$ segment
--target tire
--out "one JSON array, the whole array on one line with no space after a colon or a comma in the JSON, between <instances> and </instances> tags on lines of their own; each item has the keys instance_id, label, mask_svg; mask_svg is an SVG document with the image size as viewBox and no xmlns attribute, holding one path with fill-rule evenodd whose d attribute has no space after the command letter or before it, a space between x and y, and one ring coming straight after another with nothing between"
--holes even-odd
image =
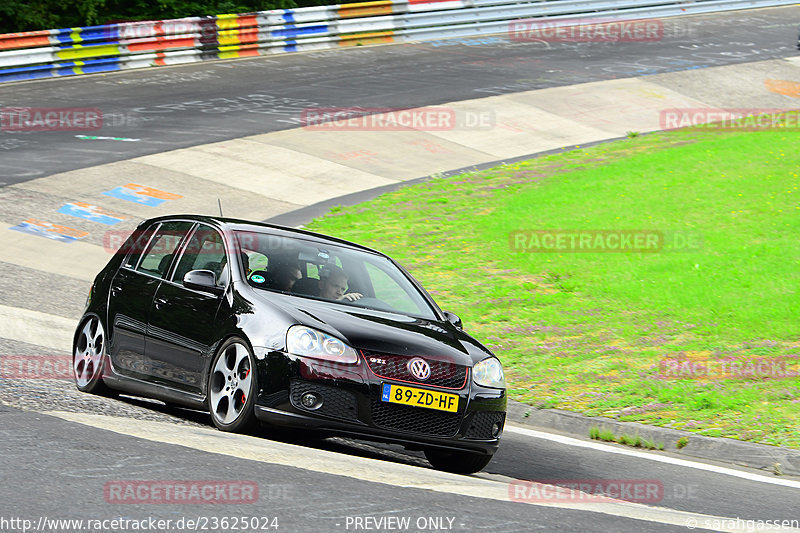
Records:
<instances>
[{"instance_id":1,"label":"tire","mask_svg":"<svg viewBox=\"0 0 800 533\"><path fill-rule=\"evenodd\" d=\"M255 362L253 355L247 343L238 338L231 338L223 344L212 361L209 376L206 403L214 425L222 431L233 432L245 432L253 429L256 425L254 409L256 385Z\"/></svg>"},{"instance_id":2,"label":"tire","mask_svg":"<svg viewBox=\"0 0 800 533\"><path fill-rule=\"evenodd\" d=\"M494 455L490 454L485 454L477 452L442 450L440 449L426 449L424 452L427 459L435 469L458 474L472 474L478 472L488 465Z\"/></svg>"},{"instance_id":3,"label":"tire","mask_svg":"<svg viewBox=\"0 0 800 533\"><path fill-rule=\"evenodd\" d=\"M106 347L106 335L102 323L98 317L90 316L82 322L78 329L74 346L72 368L76 386L81 392L110 396L114 394L103 382L102 377L107 364Z\"/></svg>"}]
</instances>

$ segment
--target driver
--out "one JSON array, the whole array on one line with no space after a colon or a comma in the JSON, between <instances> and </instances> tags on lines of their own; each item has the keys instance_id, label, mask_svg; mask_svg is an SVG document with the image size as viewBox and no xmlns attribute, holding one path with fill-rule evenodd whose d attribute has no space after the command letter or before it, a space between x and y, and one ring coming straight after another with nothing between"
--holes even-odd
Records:
<instances>
[{"instance_id":1,"label":"driver","mask_svg":"<svg viewBox=\"0 0 800 533\"><path fill-rule=\"evenodd\" d=\"M360 293L347 293L347 285L348 277L344 270L337 266L329 266L321 270L319 286L320 288L320 297L333 300L356 301L364 296Z\"/></svg>"}]
</instances>

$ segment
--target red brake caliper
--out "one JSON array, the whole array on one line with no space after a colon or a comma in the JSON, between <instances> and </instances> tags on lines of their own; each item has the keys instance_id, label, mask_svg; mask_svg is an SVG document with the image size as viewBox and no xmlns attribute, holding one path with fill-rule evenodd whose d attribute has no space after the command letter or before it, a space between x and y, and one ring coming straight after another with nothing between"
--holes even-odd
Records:
<instances>
[{"instance_id":1,"label":"red brake caliper","mask_svg":"<svg viewBox=\"0 0 800 533\"><path fill-rule=\"evenodd\" d=\"M246 379L248 377L251 370L252 369L248 368L245 375L242 379ZM243 404L246 402L246 397L243 391L241 400Z\"/></svg>"}]
</instances>

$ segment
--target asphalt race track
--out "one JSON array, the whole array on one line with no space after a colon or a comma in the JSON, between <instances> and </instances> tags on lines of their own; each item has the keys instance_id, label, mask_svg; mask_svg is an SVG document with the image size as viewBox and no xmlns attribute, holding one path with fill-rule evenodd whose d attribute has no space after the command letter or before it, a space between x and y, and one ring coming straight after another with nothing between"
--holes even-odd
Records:
<instances>
[{"instance_id":1,"label":"asphalt race track","mask_svg":"<svg viewBox=\"0 0 800 533\"><path fill-rule=\"evenodd\" d=\"M749 62L796 55L797 17L786 17L787 9L762 10L664 20L664 38L656 42L607 43L567 43L511 42L507 35L306 53L51 80L20 83L0 87L0 107L62 107L99 108L105 115L101 136L125 139L138 138L139 142L93 142L77 139L72 132L18 133L3 131L0 135L0 150L4 163L0 169L0 185L142 155L300 126L302 109L310 107L375 107L410 108L538 89Z\"/></svg>"},{"instance_id":2,"label":"asphalt race track","mask_svg":"<svg viewBox=\"0 0 800 533\"><path fill-rule=\"evenodd\" d=\"M419 453L340 438L309 442L290 434L230 435L215 430L206 414L133 398L109 399L78 393L68 376L56 374L55 379L9 379L6 365L0 384L0 502L0 531L128 531L149 529L130 520L171 520L157 529L172 531L352 531L685 531L689 528L717 531L796 531L800 520L800 478L745 468L726 461L690 461L671 452L645 452L510 423L498 454L484 471L471 477L434 472ZM40 217L88 184L107 187L144 178L137 174L106 175L92 167L243 137L298 129L303 109L311 107L415 108L532 91L629 78L656 79L668 86L670 73L697 71L696 87L685 86L692 97L701 98L706 72L726 73L725 83L747 85L729 73L764 73L769 78L789 79L795 59L800 8L790 7L666 20L664 40L647 43L517 43L500 36L296 54L32 82L0 85L0 107L96 108L102 111L105 126L97 133L0 131L0 232L0 362L38 355L69 362L70 331L77 323L97 261L103 259L101 234L94 232L86 243L65 244L7 230L25 212ZM200 503L115 499L113 487L132 481L175 483L184 480L222 480L258 488L256 498L230 502L222 495ZM643 498L622 497L601 501L553 490L553 486L579 482L655 489ZM247 207L265 218L300 207L289 198L264 206ZM768 93L758 104L792 105L790 97ZM128 212L127 228L144 215L134 210ZM46 177L69 171L70 184ZM59 519L84 520L83 524L56 524ZM775 526L775 521L795 521L794 528ZM363 182L362 189L385 183ZM533 479L542 485L519 484Z\"/></svg>"}]
</instances>

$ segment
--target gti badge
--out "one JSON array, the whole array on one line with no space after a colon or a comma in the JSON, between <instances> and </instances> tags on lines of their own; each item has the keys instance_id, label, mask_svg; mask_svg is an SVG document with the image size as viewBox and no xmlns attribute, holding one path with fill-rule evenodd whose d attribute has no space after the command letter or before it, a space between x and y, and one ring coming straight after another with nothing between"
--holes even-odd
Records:
<instances>
[{"instance_id":1,"label":"gti badge","mask_svg":"<svg viewBox=\"0 0 800 533\"><path fill-rule=\"evenodd\" d=\"M408 362L407 367L410 373L416 378L421 381L427 380L431 374L431 370L429 365L423 358L415 357Z\"/></svg>"}]
</instances>

